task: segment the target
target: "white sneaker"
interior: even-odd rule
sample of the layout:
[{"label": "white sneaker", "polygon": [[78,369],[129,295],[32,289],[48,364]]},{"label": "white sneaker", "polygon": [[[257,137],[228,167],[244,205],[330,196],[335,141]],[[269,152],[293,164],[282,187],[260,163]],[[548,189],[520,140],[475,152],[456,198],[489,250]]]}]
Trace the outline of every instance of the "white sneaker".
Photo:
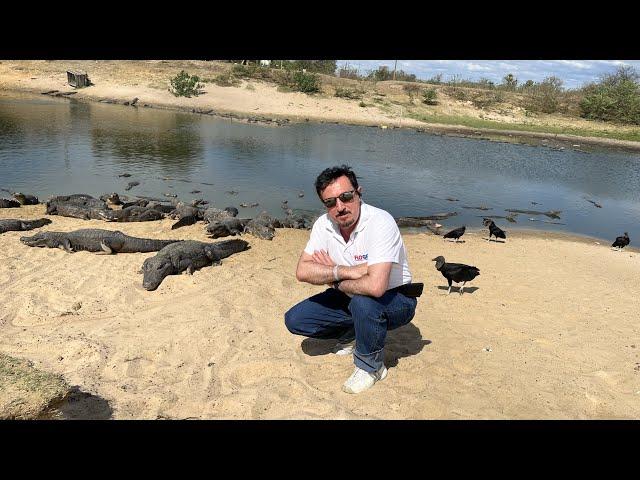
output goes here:
[{"label": "white sneaker", "polygon": [[357,367],[355,369],[353,373],[342,386],[342,390],[347,393],[356,394],[368,389],[374,385],[376,381],[386,378],[388,371],[384,366],[376,372],[370,373]]},{"label": "white sneaker", "polygon": [[355,340],[347,343],[337,343],[334,347],[332,351],[334,354],[342,356],[352,354],[354,349],[355,344]]}]

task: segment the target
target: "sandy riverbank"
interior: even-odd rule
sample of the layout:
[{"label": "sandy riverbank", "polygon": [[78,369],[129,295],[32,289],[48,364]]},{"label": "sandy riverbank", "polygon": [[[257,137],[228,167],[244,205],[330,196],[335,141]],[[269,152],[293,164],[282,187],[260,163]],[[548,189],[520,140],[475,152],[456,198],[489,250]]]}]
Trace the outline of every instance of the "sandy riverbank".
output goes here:
[{"label": "sandy riverbank", "polygon": [[[168,276],[156,292],[142,290],[138,269],[150,254],[97,255],[27,247],[18,240],[31,232],[10,232],[0,235],[0,353],[31,361],[39,370],[62,375],[67,383],[106,403],[114,419],[190,418],[213,419],[364,419],[551,419],[638,418],[640,414],[640,338],[637,320],[640,302],[636,287],[640,266],[637,250],[614,252],[603,242],[562,234],[514,231],[505,244],[484,242],[485,232],[471,230],[464,238],[467,242],[455,245],[429,234],[404,234],[414,280],[426,283],[413,323],[389,334],[386,351],[389,377],[361,395],[346,395],[339,388],[352,371],[352,359],[330,354],[331,342],[310,340],[291,335],[284,326],[283,313],[293,304],[321,289],[295,281],[295,265],[308,237],[308,231],[280,229],[272,242],[245,236],[253,248],[225,259],[220,267],[206,267],[192,275]],[[117,224],[52,216],[53,223],[34,232],[95,227],[120,230],[139,237],[207,240],[201,224],[170,231],[171,221]],[[437,255],[478,266],[482,272],[465,295],[446,295],[446,283],[430,260]],[[44,205],[1,210],[1,218],[35,218],[44,215]]]},{"label": "sandy riverbank", "polygon": [[[385,109],[373,103],[364,108],[356,101],[335,97],[328,93],[316,95],[280,91],[275,84],[257,80],[243,81],[236,87],[221,87],[210,81],[206,83],[205,94],[190,98],[173,96],[167,89],[168,80],[184,69],[207,80],[227,71],[231,65],[217,62],[191,61],[106,61],[0,60],[0,91],[40,93],[53,90],[75,93],[72,98],[82,101],[105,101],[122,104],[137,98],[137,108],[161,108],[216,115],[275,124],[282,121],[297,122],[307,121],[361,125],[391,128],[411,128],[431,133],[504,140],[514,142],[538,142],[545,145],[567,148],[594,145],[640,151],[640,142],[595,137],[513,130],[507,127],[503,130],[423,122],[407,116],[407,108],[400,103],[403,93],[401,82],[380,82],[376,90],[395,102]],[[523,112],[512,112],[508,115],[480,113],[461,102],[443,99],[443,106],[439,109],[442,114],[470,115],[510,123],[517,122]],[[66,70],[86,70],[94,86],[76,90],[67,83]],[[550,125],[583,128],[594,127],[595,123],[580,119],[550,118]],[[621,128],[599,122],[597,129]],[[334,82],[351,80],[345,79],[330,79]]]}]

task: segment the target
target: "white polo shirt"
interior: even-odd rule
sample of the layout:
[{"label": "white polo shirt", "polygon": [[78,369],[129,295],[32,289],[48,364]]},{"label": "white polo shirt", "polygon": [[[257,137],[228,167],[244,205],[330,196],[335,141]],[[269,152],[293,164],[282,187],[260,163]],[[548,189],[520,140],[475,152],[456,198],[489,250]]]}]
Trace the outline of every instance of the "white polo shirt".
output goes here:
[{"label": "white polo shirt", "polygon": [[312,255],[317,250],[323,250],[327,251],[332,260],[339,265],[354,266],[364,263],[371,265],[384,262],[392,262],[388,290],[410,282],[412,278],[408,265],[406,249],[398,227],[392,216],[384,210],[369,205],[362,202],[359,220],[348,241],[345,242],[340,232],[338,225],[334,223],[326,213],[317,219],[312,228],[310,238],[304,250],[307,254]]}]

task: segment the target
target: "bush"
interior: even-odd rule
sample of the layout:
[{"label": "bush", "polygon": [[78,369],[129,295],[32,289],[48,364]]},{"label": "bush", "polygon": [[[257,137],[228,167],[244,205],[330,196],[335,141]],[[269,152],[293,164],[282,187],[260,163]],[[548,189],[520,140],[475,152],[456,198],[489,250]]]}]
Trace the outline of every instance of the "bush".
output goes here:
[{"label": "bush", "polygon": [[546,78],[540,83],[535,84],[527,89],[527,95],[525,103],[525,108],[533,112],[552,113],[556,112],[560,110],[563,93],[562,86],[562,80],[556,77],[552,76]]},{"label": "bush", "polygon": [[454,86],[450,87],[447,87],[444,92],[449,96],[457,100],[461,101],[465,101],[469,100],[467,92],[461,88]]},{"label": "bush", "polygon": [[590,119],[640,125],[640,93],[639,74],[631,67],[621,67],[613,74],[604,76],[599,83],[589,85],[583,88],[584,97],[580,103],[581,116]]},{"label": "bush", "polygon": [[320,77],[316,74],[310,73],[306,73],[298,71],[293,74],[292,84],[291,86],[294,90],[299,91],[306,93],[314,93],[320,91]]},{"label": "bush", "polygon": [[364,92],[340,87],[336,87],[336,90],[334,95],[335,97],[353,99],[358,99],[356,100],[362,99]]},{"label": "bush", "polygon": [[184,96],[186,97],[197,96],[202,93],[201,89],[205,86],[199,83],[199,77],[195,75],[191,76],[183,70],[172,79],[170,81],[169,91],[175,95],[173,96]]},{"label": "bush", "polygon": [[435,88],[430,88],[432,89],[426,89],[423,93],[423,98],[422,102],[428,105],[437,105],[438,101],[436,100],[437,96],[437,93]]},{"label": "bush", "polygon": [[478,92],[474,93],[471,99],[473,105],[477,108],[483,109],[504,101],[504,96],[503,92],[499,91],[492,91],[490,92]]},{"label": "bush", "polygon": [[230,73],[229,73],[219,75],[213,79],[212,83],[214,83],[219,86],[226,87],[236,86],[240,84],[240,80],[235,77]]}]

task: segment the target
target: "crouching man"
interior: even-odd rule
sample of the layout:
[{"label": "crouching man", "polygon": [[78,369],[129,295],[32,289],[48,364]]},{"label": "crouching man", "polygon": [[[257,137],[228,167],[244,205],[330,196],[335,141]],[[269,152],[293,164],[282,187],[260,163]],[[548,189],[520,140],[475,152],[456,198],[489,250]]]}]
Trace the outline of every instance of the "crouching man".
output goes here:
[{"label": "crouching man", "polygon": [[345,165],[325,169],[317,178],[315,185],[318,194],[326,209],[326,213],[317,219],[313,226],[308,243],[301,255],[296,269],[296,278],[300,281],[318,285],[329,284],[330,288],[295,305],[285,315],[285,325],[291,333],[308,337],[337,339],[333,352],[339,355],[353,354],[355,370],[341,388],[348,393],[359,393],[373,386],[376,381],[383,380],[388,373],[384,363],[384,348],[387,331],[408,324],[414,316],[422,284],[411,284],[412,277],[408,266],[405,246],[396,222],[388,212],[362,202],[362,190],[352,169]]}]

